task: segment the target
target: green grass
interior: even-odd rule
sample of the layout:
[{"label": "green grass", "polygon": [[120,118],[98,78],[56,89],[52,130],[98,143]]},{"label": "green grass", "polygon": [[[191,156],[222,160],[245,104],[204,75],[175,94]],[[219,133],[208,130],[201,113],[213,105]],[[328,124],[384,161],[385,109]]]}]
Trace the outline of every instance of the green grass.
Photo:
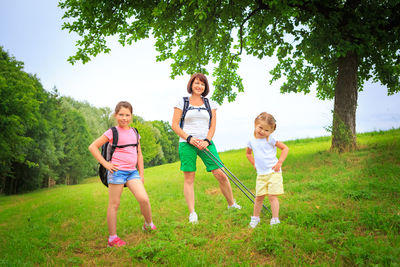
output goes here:
[{"label": "green grass", "polygon": [[[145,185],[151,200],[154,221],[158,228],[157,232],[145,233],[141,231],[143,220],[137,202],[126,188],[123,193],[118,218],[118,234],[129,244],[122,248],[106,249],[107,227],[106,222],[107,190],[97,178],[87,179],[84,184],[72,186],[59,186],[22,195],[0,197],[0,266],[57,266],[61,265],[76,266],[112,265],[117,266],[144,265],[201,266],[215,265],[234,266],[242,265],[303,266],[313,265],[354,266],[400,266],[400,129],[358,135],[359,151],[337,155],[329,152],[330,137],[289,141],[285,143],[291,148],[283,169],[285,193],[280,199],[282,223],[274,228],[269,226],[269,216],[263,215],[261,224],[254,230],[249,229],[248,225],[252,211],[252,204],[233,184],[234,196],[243,208],[238,211],[228,211],[226,202],[219,190],[217,181],[205,171],[199,160],[195,184],[196,210],[199,215],[199,225],[187,224],[188,213],[183,194],[183,176],[177,163],[145,169]],[[228,168],[250,189],[254,190],[256,173],[245,157],[246,152],[242,149],[221,153],[221,158]]]}]

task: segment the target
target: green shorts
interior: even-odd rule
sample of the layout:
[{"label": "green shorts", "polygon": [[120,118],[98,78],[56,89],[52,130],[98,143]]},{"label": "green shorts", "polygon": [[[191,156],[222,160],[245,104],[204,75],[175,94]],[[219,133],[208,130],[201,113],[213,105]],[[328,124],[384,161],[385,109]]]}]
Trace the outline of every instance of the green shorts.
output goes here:
[{"label": "green shorts", "polygon": [[[181,170],[185,172],[192,172],[196,171],[196,165],[197,155],[199,155],[205,165],[208,172],[220,168],[218,161],[210,154],[210,158],[207,154],[205,154],[209,152],[200,150],[194,146],[189,144],[186,142],[179,142],[179,155],[181,163]],[[221,161],[219,157],[215,146],[212,140],[210,145],[207,147],[210,152],[220,161]]]}]

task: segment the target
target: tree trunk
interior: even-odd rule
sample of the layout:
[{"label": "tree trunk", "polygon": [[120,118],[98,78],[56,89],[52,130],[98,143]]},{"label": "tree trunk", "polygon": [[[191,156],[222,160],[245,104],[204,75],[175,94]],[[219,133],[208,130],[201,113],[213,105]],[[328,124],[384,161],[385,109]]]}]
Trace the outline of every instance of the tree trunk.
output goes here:
[{"label": "tree trunk", "polygon": [[339,58],[338,65],[338,73],[335,91],[332,133],[332,143],[331,150],[342,152],[350,151],[356,149],[356,113],[358,93],[357,78],[357,73],[358,67],[357,56],[355,52],[349,52],[343,57]]}]

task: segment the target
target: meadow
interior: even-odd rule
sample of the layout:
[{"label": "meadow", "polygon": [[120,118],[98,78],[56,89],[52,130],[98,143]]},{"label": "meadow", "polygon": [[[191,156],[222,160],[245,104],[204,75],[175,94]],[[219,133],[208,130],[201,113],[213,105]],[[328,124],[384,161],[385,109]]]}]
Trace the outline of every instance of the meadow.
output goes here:
[{"label": "meadow", "polygon": [[[282,223],[273,227],[269,225],[270,214],[263,214],[259,226],[253,230],[248,227],[252,210],[252,203],[232,184],[235,198],[243,209],[232,211],[227,209],[227,204],[219,189],[217,181],[207,172],[199,161],[195,184],[196,210],[199,216],[199,223],[195,225],[188,224],[188,213],[183,194],[183,176],[179,169],[179,162],[145,169],[145,185],[151,200],[154,222],[159,230],[150,233],[141,231],[143,220],[137,202],[126,188],[123,193],[118,218],[118,235],[128,243],[124,248],[106,248],[107,233],[106,212],[108,197],[107,190],[96,177],[85,180],[82,184],[71,186],[60,185],[26,194],[11,196],[0,196],[0,266],[141,266],[152,265],[185,266],[256,266],[260,265],[273,266],[400,266],[400,128],[387,131],[358,134],[359,149],[354,152],[339,154],[329,152],[331,138],[327,137],[296,140],[285,142],[290,148],[289,155],[283,166],[285,194],[280,197],[281,209],[280,216]],[[254,190],[256,173],[246,158],[244,149],[220,153],[221,159],[226,165],[247,187]]]}]

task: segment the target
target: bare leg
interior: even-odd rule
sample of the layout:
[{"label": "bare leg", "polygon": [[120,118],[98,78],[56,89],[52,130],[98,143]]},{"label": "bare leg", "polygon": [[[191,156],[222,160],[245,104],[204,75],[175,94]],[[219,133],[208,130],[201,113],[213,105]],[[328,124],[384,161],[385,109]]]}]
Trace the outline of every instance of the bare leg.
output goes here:
[{"label": "bare leg", "polygon": [[123,185],[115,184],[109,184],[109,200],[107,212],[107,219],[109,234],[112,235],[116,235],[117,214],[120,202],[120,197],[123,189]]},{"label": "bare leg", "polygon": [[133,194],[138,202],[140,206],[141,212],[145,219],[146,223],[151,223],[152,221],[151,207],[150,203],[149,198],[142,182],[141,179],[132,179],[127,182],[127,186],[129,189]]},{"label": "bare leg", "polygon": [[194,190],[194,186],[195,172],[184,172],[184,195],[188,206],[189,212],[190,213],[192,213],[194,211],[195,201]]},{"label": "bare leg", "polygon": [[229,206],[233,205],[234,203],[232,189],[228,178],[225,174],[221,169],[216,169],[212,171],[212,172],[216,179],[218,180],[222,194],[224,195],[227,201]]},{"label": "bare leg", "polygon": [[263,196],[256,196],[254,204],[253,215],[254,216],[259,217],[261,212],[262,206],[263,208],[263,203],[265,196],[266,195],[261,195]]},{"label": "bare leg", "polygon": [[272,214],[273,219],[274,218],[279,218],[279,203],[278,196],[276,195],[268,195],[268,197],[270,202]]}]

